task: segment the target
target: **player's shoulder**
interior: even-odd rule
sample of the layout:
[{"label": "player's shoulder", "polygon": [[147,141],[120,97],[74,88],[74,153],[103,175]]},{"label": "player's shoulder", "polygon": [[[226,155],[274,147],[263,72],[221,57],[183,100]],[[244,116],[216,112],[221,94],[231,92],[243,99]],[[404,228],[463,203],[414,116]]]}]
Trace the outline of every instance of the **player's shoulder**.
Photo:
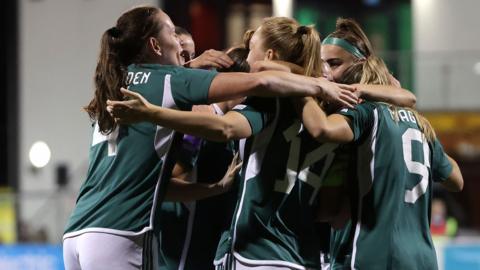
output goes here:
[{"label": "player's shoulder", "polygon": [[352,108],[344,108],[340,109],[337,113],[344,115],[356,114],[361,113],[366,113],[371,112],[380,107],[380,104],[376,102],[366,101],[356,105]]}]

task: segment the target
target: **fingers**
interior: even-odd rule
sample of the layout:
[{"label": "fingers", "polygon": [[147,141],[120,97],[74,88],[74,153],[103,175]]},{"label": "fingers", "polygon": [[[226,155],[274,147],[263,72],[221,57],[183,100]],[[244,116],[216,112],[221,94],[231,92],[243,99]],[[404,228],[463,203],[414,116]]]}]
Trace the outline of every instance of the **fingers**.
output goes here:
[{"label": "fingers", "polygon": [[353,109],[355,104],[357,103],[352,103],[347,99],[343,99],[343,98],[342,96],[339,102],[340,103],[342,107],[346,107],[351,108]]},{"label": "fingers", "polygon": [[196,68],[214,67],[217,68],[227,68],[231,66],[234,62],[233,61],[228,55],[223,52],[214,50],[208,50],[190,62],[190,66]]},{"label": "fingers", "polygon": [[344,90],[347,90],[351,92],[355,92],[357,90],[355,86],[343,84],[337,84],[338,87]]},{"label": "fingers", "polygon": [[121,108],[128,109],[132,108],[135,104],[138,104],[138,101],[134,100],[116,101],[111,100],[107,100],[107,107],[109,106],[113,108],[114,109],[119,109]]},{"label": "fingers", "polygon": [[351,92],[347,90],[342,90],[341,93],[342,98],[349,101],[353,104],[357,104],[358,102],[358,96],[354,93],[356,92]]},{"label": "fingers", "polygon": [[128,97],[140,99],[140,95],[136,92],[131,91],[125,88],[121,87],[121,89],[120,90],[125,97]]},{"label": "fingers", "polygon": [[235,173],[239,171],[241,168],[243,164],[243,162],[241,162],[237,164],[233,170]]},{"label": "fingers", "polygon": [[220,51],[212,50],[208,50],[210,51],[206,51],[216,60],[217,63],[227,67],[231,66],[234,62],[233,61],[226,53]]},{"label": "fingers", "polygon": [[229,166],[229,170],[238,171],[237,167],[240,168],[241,168],[241,165],[239,166],[237,165],[241,164],[242,164],[242,162],[241,160],[238,152],[237,152],[234,154],[234,158],[233,156],[232,161]]}]

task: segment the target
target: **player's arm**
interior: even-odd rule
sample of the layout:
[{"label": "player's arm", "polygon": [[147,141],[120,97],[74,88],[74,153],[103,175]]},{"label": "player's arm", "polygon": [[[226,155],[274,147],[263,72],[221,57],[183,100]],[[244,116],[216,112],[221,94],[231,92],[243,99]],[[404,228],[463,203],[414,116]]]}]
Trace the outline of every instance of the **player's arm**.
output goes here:
[{"label": "player's arm", "polygon": [[441,182],[442,185],[448,190],[452,192],[458,192],[462,191],[464,183],[462,174],[459,167],[457,163],[454,159],[447,155],[446,155],[452,167],[452,170],[449,176],[446,180]]},{"label": "player's arm", "polygon": [[295,64],[289,62],[277,60],[271,61],[273,60],[260,60],[252,64],[250,68],[250,72],[257,72],[271,70],[283,71],[301,75],[304,74],[304,68]]},{"label": "player's arm", "polygon": [[122,89],[122,93],[132,99],[125,101],[107,101],[107,109],[119,124],[127,124],[146,121],[178,131],[182,133],[189,134],[214,141],[228,141],[234,139],[248,138],[252,133],[249,122],[243,115],[235,111],[231,111],[222,116],[206,113],[183,111],[165,108],[151,104],[142,96],[137,93]]},{"label": "player's arm", "polygon": [[188,176],[191,171],[191,168],[182,162],[177,162],[174,167],[172,171],[172,178],[180,179],[183,180],[187,180]]},{"label": "player's arm", "polygon": [[303,98],[296,98],[294,101],[296,109],[302,120],[304,126],[308,131],[312,137],[321,142],[329,142],[346,143],[351,141],[354,139],[354,135],[347,118],[338,114],[334,114],[327,116],[325,112],[314,98],[310,97],[305,97]]},{"label": "player's arm", "polygon": [[213,79],[208,92],[208,102],[215,102],[249,96],[259,96],[263,97],[282,96],[318,96],[327,101],[331,102],[335,102],[343,106],[351,107],[357,103],[357,98],[354,94],[355,88],[351,86],[333,83],[323,78],[308,77],[281,71],[270,70],[254,73],[220,73]]},{"label": "player's arm", "polygon": [[237,153],[232,160],[232,161],[224,176],[221,180],[217,182],[212,184],[194,183],[186,181],[182,179],[172,178],[170,182],[165,196],[165,200],[168,201],[183,202],[199,200],[218,195],[222,194],[230,190],[233,184],[236,175],[242,165],[240,161],[238,153]]},{"label": "player's arm", "polygon": [[214,68],[228,68],[235,62],[224,52],[211,49],[207,50],[199,56],[189,61],[184,64],[185,67],[205,69]]},{"label": "player's arm", "polygon": [[388,103],[403,107],[407,107],[414,108],[416,103],[416,99],[415,95],[411,92],[407,90],[400,87],[392,86],[381,85],[363,84],[354,84],[357,90],[357,95],[362,99],[373,101],[387,102]]}]

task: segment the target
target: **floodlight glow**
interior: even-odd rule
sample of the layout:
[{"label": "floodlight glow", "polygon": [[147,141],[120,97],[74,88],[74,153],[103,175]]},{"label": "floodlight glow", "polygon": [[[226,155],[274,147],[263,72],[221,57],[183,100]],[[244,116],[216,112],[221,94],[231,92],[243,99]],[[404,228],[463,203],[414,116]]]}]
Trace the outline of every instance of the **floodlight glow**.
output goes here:
[{"label": "floodlight glow", "polygon": [[293,17],[293,0],[273,0],[273,16],[284,17]]},{"label": "floodlight glow", "polygon": [[478,62],[474,65],[473,70],[476,75],[480,75],[480,62]]},{"label": "floodlight glow", "polygon": [[50,160],[51,156],[51,152],[48,145],[45,142],[41,141],[36,141],[31,147],[29,153],[29,158],[32,165],[37,168],[41,168],[46,166]]}]

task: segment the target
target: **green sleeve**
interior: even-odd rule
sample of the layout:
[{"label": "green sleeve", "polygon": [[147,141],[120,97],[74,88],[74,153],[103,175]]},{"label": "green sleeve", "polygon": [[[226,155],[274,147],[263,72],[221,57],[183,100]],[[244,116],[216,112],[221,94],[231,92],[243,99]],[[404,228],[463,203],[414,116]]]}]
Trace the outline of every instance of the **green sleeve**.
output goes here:
[{"label": "green sleeve", "polygon": [[208,93],[212,81],[218,72],[212,71],[179,67],[175,71],[172,75],[170,84],[173,100],[178,107],[183,110],[191,110],[192,105],[201,104],[208,104]]},{"label": "green sleeve", "polygon": [[353,109],[345,108],[341,110],[337,113],[346,117],[350,120],[349,125],[354,134],[354,141],[356,142],[363,139],[367,135],[369,134],[374,124],[375,118],[375,111],[376,107],[373,103],[369,102],[365,102],[358,105]]},{"label": "green sleeve", "polygon": [[431,161],[432,171],[432,175],[433,181],[438,181],[436,182],[445,181],[449,177],[451,173],[453,168],[449,160],[446,155],[440,142],[436,138],[431,147],[432,151],[431,155],[432,155]]},{"label": "green sleeve", "polygon": [[273,118],[276,106],[276,99],[272,98],[249,97],[245,102],[236,106],[233,110],[243,115],[248,121],[251,127],[252,135],[258,134],[262,130],[268,125]]}]

